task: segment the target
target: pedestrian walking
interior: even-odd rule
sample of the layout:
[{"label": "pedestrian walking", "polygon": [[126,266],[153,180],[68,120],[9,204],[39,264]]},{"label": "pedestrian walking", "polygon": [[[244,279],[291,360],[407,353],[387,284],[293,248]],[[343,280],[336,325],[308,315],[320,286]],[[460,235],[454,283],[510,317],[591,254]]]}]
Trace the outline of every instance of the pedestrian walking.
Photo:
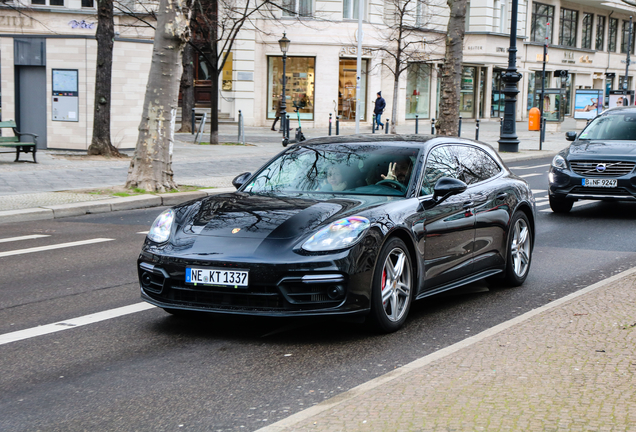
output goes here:
[{"label": "pedestrian walking", "polygon": [[[281,118],[282,114],[282,98],[283,97],[279,98],[277,106],[276,115],[274,122],[271,128],[271,130],[276,131],[275,127],[277,122]],[[283,123],[283,121],[281,121],[281,126]]]},{"label": "pedestrian walking", "polygon": [[375,103],[374,114],[376,117],[376,130],[378,130],[380,126],[383,130],[384,125],[381,121],[381,118],[384,110],[386,106],[386,102],[385,100],[381,95],[381,91],[377,92],[377,97]]}]

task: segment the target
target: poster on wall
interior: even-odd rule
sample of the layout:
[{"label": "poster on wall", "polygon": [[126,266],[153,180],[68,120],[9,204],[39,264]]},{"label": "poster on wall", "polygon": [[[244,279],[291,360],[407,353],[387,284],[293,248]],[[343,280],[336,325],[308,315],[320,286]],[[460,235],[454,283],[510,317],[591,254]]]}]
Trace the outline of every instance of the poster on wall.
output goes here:
[{"label": "poster on wall", "polygon": [[634,91],[632,90],[628,91],[628,95],[624,95],[624,92],[621,90],[611,90],[609,96],[609,108],[620,107],[625,106],[629,106],[634,104]]},{"label": "poster on wall", "polygon": [[575,95],[575,102],[574,119],[594,119],[600,112],[600,110],[603,105],[602,94],[602,90],[584,89],[577,89]]}]

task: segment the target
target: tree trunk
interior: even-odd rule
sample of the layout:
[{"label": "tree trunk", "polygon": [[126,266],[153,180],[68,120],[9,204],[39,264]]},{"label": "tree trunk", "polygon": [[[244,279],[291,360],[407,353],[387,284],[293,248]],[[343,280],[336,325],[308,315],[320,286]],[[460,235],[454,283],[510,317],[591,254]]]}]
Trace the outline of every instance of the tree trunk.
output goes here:
[{"label": "tree trunk", "polygon": [[[396,128],[397,122],[397,112],[399,92],[399,79],[401,67],[402,56],[401,43],[402,43],[401,39],[398,39],[398,49],[396,57],[394,75],[393,99],[392,103],[391,118],[391,125],[390,134],[397,134]],[[389,127],[386,124],[385,127]]]},{"label": "tree trunk", "polygon": [[441,72],[440,94],[439,120],[437,126],[438,134],[446,136],[457,136],[459,124],[459,103],[461,84],[463,53],[463,46],[465,27],[465,21],[467,4],[467,0],[447,0],[450,10],[449,20],[447,29],[445,58]]},{"label": "tree trunk", "polygon": [[219,144],[218,131],[218,119],[219,97],[219,62],[220,56],[218,52],[218,0],[210,0],[212,14],[211,18],[210,37],[211,58],[214,63],[210,65],[211,95],[210,133],[210,144]]},{"label": "tree trunk", "polygon": [[111,105],[112,63],[114,39],[113,0],[98,0],[97,4],[98,18],[98,27],[96,33],[98,48],[97,53],[94,108],[93,129],[92,140],[88,150],[89,155],[121,156],[118,150],[111,144],[110,129],[110,117]]},{"label": "tree trunk", "polygon": [[183,64],[183,71],[180,84],[180,91],[182,95],[182,116],[181,127],[178,132],[185,133],[192,133],[191,116],[192,110],[195,106],[194,95],[194,49],[190,44],[186,44],[183,51],[182,66]]},{"label": "tree trunk", "polygon": [[190,15],[185,0],[160,0],[157,16],[157,24],[153,48],[152,62],[145,96],[143,112],[135,153],[130,165],[126,187],[162,192],[176,187],[173,177],[172,166],[172,152],[174,137],[175,121],[178,104],[178,95],[179,83],[182,70],[181,59],[181,52],[190,35],[189,26]]}]

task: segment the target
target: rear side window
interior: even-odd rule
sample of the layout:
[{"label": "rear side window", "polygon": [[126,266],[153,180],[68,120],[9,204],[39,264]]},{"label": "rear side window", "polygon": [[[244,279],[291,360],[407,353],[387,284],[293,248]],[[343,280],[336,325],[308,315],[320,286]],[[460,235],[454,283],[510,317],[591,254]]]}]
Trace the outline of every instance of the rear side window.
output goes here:
[{"label": "rear side window", "polygon": [[490,179],[500,173],[501,169],[497,163],[484,151],[476,147],[464,145],[443,145],[434,148],[429,154],[426,163],[421,193],[423,195],[427,195],[432,194],[435,183],[442,177],[448,177],[458,179],[469,185]]}]

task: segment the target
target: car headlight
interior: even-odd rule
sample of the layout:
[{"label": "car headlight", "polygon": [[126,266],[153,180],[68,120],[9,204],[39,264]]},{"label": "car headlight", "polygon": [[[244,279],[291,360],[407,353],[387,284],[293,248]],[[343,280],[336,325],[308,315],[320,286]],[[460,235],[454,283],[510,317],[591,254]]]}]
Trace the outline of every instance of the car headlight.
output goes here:
[{"label": "car headlight", "polygon": [[370,223],[368,219],[358,216],[352,216],[334,222],[317,232],[304,243],[302,247],[304,250],[312,252],[337,250],[346,248],[351,246],[358,242],[369,227]]},{"label": "car headlight", "polygon": [[567,169],[567,163],[565,159],[561,155],[557,155],[553,158],[552,165],[553,167],[561,169]]},{"label": "car headlight", "polygon": [[151,228],[147,236],[149,239],[155,242],[160,243],[166,242],[169,238],[171,233],[171,229],[174,219],[175,214],[172,209],[168,209],[163,212],[157,217],[153,223]]}]

